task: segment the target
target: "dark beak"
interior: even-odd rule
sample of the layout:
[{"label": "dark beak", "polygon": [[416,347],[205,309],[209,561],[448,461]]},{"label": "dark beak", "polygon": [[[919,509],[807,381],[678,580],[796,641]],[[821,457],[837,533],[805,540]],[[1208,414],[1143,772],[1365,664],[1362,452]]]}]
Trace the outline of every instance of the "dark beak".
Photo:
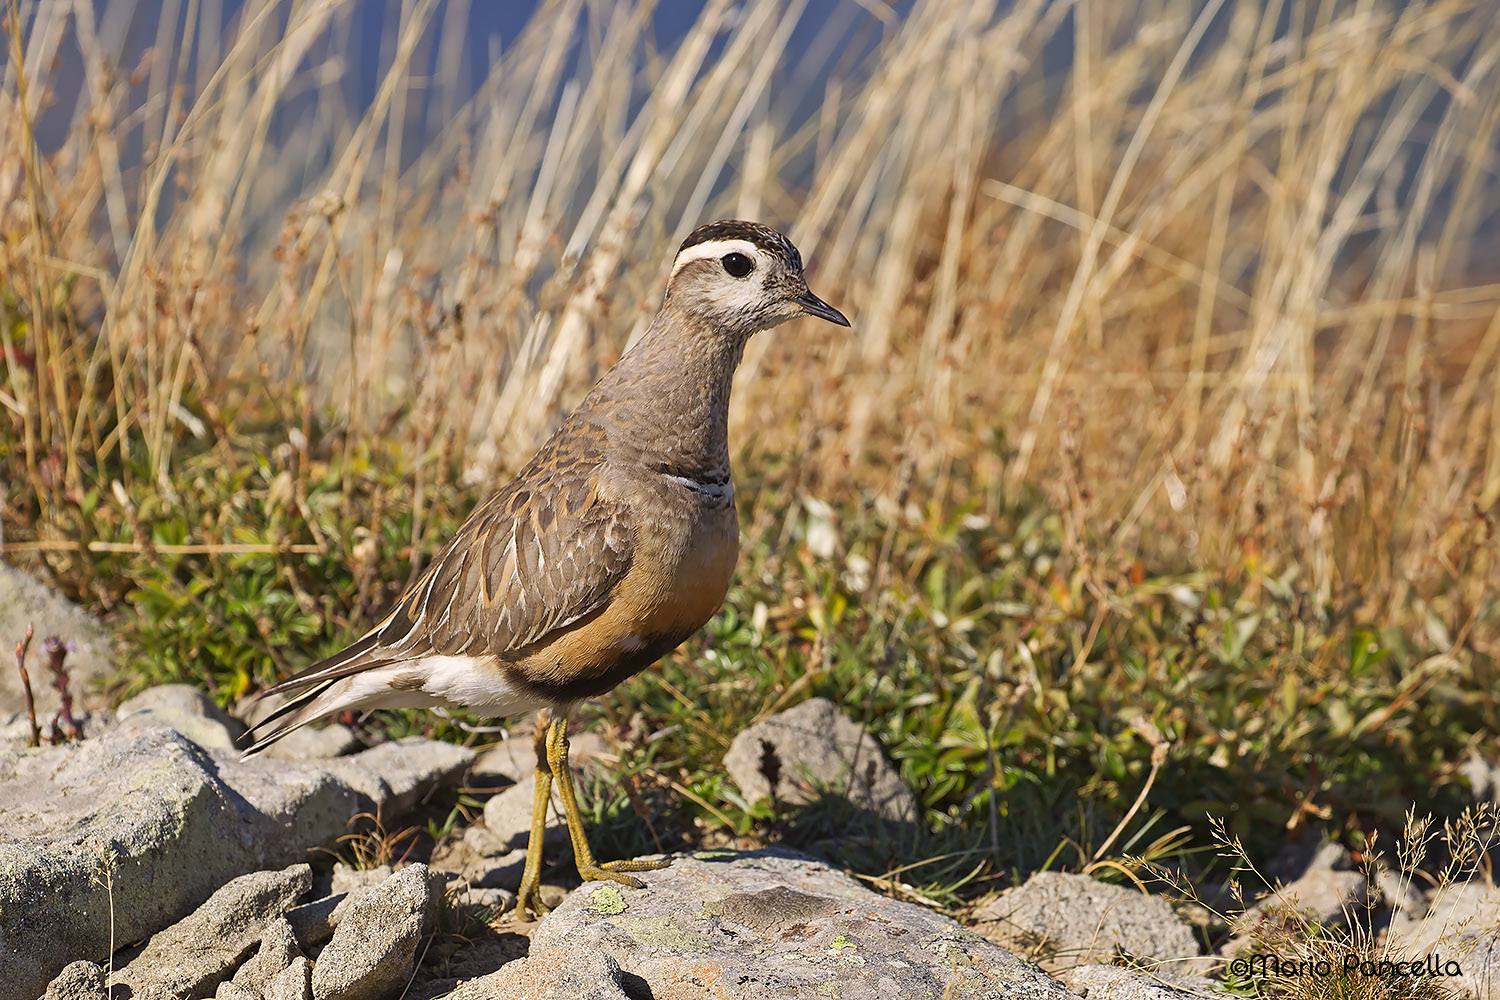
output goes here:
[{"label": "dark beak", "polygon": [[805,313],[845,327],[851,326],[849,320],[839,311],[810,292],[806,291],[801,294],[792,297],[791,301],[797,303]]}]

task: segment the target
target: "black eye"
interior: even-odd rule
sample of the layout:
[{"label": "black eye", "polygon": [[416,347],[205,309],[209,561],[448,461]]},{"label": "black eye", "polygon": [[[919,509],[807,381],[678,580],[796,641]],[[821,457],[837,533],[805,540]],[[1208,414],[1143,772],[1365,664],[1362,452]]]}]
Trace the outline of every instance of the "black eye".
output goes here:
[{"label": "black eye", "polygon": [[723,265],[727,273],[736,278],[741,278],[749,274],[753,267],[753,263],[749,257],[744,254],[736,252],[731,252],[722,258]]}]

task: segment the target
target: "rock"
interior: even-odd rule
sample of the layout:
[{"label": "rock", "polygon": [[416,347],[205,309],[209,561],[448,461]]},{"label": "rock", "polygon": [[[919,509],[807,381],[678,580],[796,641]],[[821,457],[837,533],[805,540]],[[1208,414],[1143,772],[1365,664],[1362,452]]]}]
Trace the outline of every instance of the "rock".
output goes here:
[{"label": "rock", "polygon": [[1320,830],[1315,833],[1306,830],[1299,840],[1285,842],[1263,869],[1264,876],[1273,885],[1290,883],[1306,875],[1317,872],[1337,870],[1347,871],[1350,867],[1350,855],[1342,845],[1329,840],[1325,832]]},{"label": "rock", "polygon": [[[494,841],[507,850],[524,850],[528,844],[536,790],[535,775],[528,775],[515,785],[490,798],[484,809],[485,827]],[[551,793],[551,803],[544,830],[544,850],[551,851],[570,844],[560,797],[554,781]]]},{"label": "rock", "polygon": [[[1030,965],[942,916],[913,905],[877,895],[822,862],[778,849],[752,852],[707,852],[677,858],[667,869],[639,874],[647,886],[639,891],[607,882],[590,882],[572,893],[534,930],[527,969],[541,969],[557,951],[599,951],[611,956],[622,970],[626,995],[681,1000],[709,995],[728,1000],[758,1000],[770,996],[908,997],[991,998],[1010,1000],[1069,1000],[1061,985]],[[497,988],[493,996],[526,995]]]},{"label": "rock", "polygon": [[318,958],[312,973],[312,992],[317,1000],[377,1000],[400,990],[410,979],[424,927],[434,919],[440,898],[426,864],[414,864],[396,873],[351,908]]},{"label": "rock", "polygon": [[[537,761],[530,731],[519,731],[515,734],[508,734],[500,744],[485,751],[476,759],[472,771],[475,776],[502,779],[511,783],[517,783],[534,775]],[[612,757],[605,741],[597,732],[585,731],[569,736],[569,763],[576,768],[590,765]]]},{"label": "rock", "polygon": [[1072,993],[1084,1000],[1187,1000],[1191,997],[1218,993],[1217,983],[1203,976],[1174,974],[1166,971],[1147,972],[1118,966],[1093,964],[1068,969],[1061,974],[1062,981]]},{"label": "rock", "polygon": [[455,905],[477,907],[501,912],[511,907],[514,903],[517,895],[515,891],[503,888],[468,887],[461,890],[454,898]]},{"label": "rock", "polygon": [[1393,920],[1396,914],[1413,914],[1427,911],[1427,899],[1422,887],[1413,877],[1391,868],[1384,864],[1379,864],[1374,870],[1374,890],[1378,891],[1382,904],[1393,912]]},{"label": "rock", "polygon": [[447,1000],[492,1000],[503,997],[523,997],[527,1000],[631,1000],[624,989],[625,975],[616,961],[609,955],[590,948],[564,947],[534,955],[505,964],[496,972],[465,983],[449,995]]},{"label": "rock", "polygon": [[[20,711],[0,716],[0,749],[22,750],[28,747],[31,739],[30,720],[25,711]],[[114,728],[117,724],[115,714],[112,709],[100,708],[81,713],[77,708],[78,703],[75,698],[74,723],[83,738],[95,737]],[[58,726],[63,732],[55,732],[50,715],[44,716],[38,711],[38,722],[41,744],[46,745],[67,740],[71,735],[66,726]]]},{"label": "rock", "polygon": [[1434,894],[1430,914],[1396,912],[1392,916],[1383,957],[1399,961],[1456,962],[1456,970],[1446,969],[1442,984],[1454,997],[1473,997],[1477,1000],[1500,1000],[1500,888],[1469,884],[1445,887]]},{"label": "rock", "polygon": [[146,729],[161,726],[173,729],[204,748],[230,749],[244,732],[245,727],[217,706],[204,692],[188,684],[166,684],[151,688],[122,703],[116,710],[120,727]]},{"label": "rock", "polygon": [[476,825],[469,828],[459,837],[446,840],[435,849],[430,863],[437,870],[455,875],[468,885],[478,888],[499,888],[515,890],[519,885],[525,863],[525,848],[510,848],[508,839],[502,842],[486,826]]},{"label": "rock", "polygon": [[[1467,934],[1455,944],[1451,959],[1459,964],[1460,974],[1445,982],[1455,994],[1472,996],[1476,1000],[1497,1000],[1500,996],[1500,940],[1492,926],[1487,932]],[[1412,959],[1425,959],[1426,955],[1414,955]]]},{"label": "rock", "polygon": [[115,979],[131,991],[130,995],[142,995],[153,987],[185,1000],[208,996],[261,939],[267,925],[291,907],[294,901],[311,887],[310,867],[305,862],[280,871],[259,871],[233,879],[212,894],[209,899],[185,919],[152,936],[144,949],[117,972]]},{"label": "rock", "polygon": [[41,1000],[106,1000],[106,975],[102,967],[92,962],[81,960],[67,965],[47,987]]},{"label": "rock", "polygon": [[305,726],[290,733],[275,742],[263,752],[265,756],[278,759],[297,760],[316,760],[343,756],[361,748],[361,741],[352,729],[339,723],[334,723],[324,726]]},{"label": "rock", "polygon": [[[347,726],[335,722],[315,726],[311,725],[300,728],[279,739],[262,752],[263,756],[279,759],[298,760],[318,760],[345,755],[359,749],[362,744],[355,732]],[[231,714],[246,726],[252,726],[272,714],[291,699],[286,695],[249,696],[243,698],[233,706]]]},{"label": "rock", "polygon": [[813,801],[826,792],[848,797],[855,804],[887,820],[912,823],[917,815],[915,798],[885,758],[875,740],[827,699],[815,698],[745,729],[735,737],[724,762],[731,778],[750,802],[773,795],[780,800],[799,804]]},{"label": "rock", "polygon": [[113,899],[114,941],[138,941],[176,922],[237,875],[299,862],[311,847],[332,846],[361,812],[394,818],[435,784],[458,777],[473,757],[470,750],[422,741],[387,744],[351,757],[317,763],[240,759],[233,751],[212,755],[171,729],[125,730],[74,744],[20,751],[0,751],[0,982],[20,996],[37,996],[70,959],[108,959]]},{"label": "rock", "polygon": [[219,984],[214,994],[214,1000],[264,1000],[263,995],[258,991],[232,981],[226,981]]},{"label": "rock", "polygon": [[[380,804],[387,819],[407,812],[433,788],[454,783],[469,769],[475,755],[472,750],[447,743],[412,737],[377,746],[352,756],[320,761],[302,762],[303,768],[331,773],[372,803]],[[294,762],[268,762],[275,771],[286,771]]]},{"label": "rock", "polygon": [[1477,942],[1500,931],[1500,889],[1476,881],[1445,886],[1434,892],[1426,907],[1392,913],[1388,929],[1392,947],[1408,958],[1417,958],[1436,953],[1453,951],[1461,944],[1467,951],[1481,947]]},{"label": "rock", "polygon": [[[18,568],[0,562],[0,644],[8,661],[0,673],[0,707],[24,712],[25,702],[20,676],[9,654],[24,637],[29,622],[35,633],[26,659],[38,720],[45,723],[60,707],[59,695],[53,685],[43,645],[45,638],[54,635],[73,646],[64,663],[74,701],[75,715],[101,707],[103,701],[97,689],[98,681],[115,671],[110,635],[97,620]],[[93,730],[85,726],[84,736],[94,736]]]},{"label": "rock", "polygon": [[1480,802],[1495,801],[1500,790],[1500,780],[1497,780],[1497,767],[1486,760],[1476,751],[1471,750],[1468,756],[1458,768],[1458,773],[1469,782],[1474,799]]},{"label": "rock", "polygon": [[1365,909],[1369,888],[1365,875],[1358,872],[1317,869],[1272,892],[1250,907],[1236,922],[1236,927],[1243,933],[1275,910],[1284,908],[1295,910],[1324,925],[1343,920],[1356,909]]},{"label": "rock", "polygon": [[373,891],[373,887],[355,890],[351,893],[329,896],[293,908],[285,915],[302,950],[309,950],[325,943],[331,938],[338,924],[354,905]]},{"label": "rock", "polygon": [[357,869],[336,861],[332,873],[330,883],[330,895],[341,895],[359,889],[375,886],[385,882],[393,873],[392,865],[386,864],[367,869]]},{"label": "rock", "polygon": [[1178,916],[1166,899],[1141,893],[1135,889],[1103,883],[1084,875],[1054,872],[1037,872],[1023,885],[1009,889],[978,906],[972,915],[976,930],[990,941],[1027,955],[1037,954],[1045,967],[1110,962],[1118,953],[1149,962],[1197,956],[1201,950],[1189,924]]},{"label": "rock", "polygon": [[507,735],[500,744],[482,752],[474,762],[473,773],[478,777],[502,779],[511,783],[517,783],[523,778],[535,773],[536,759],[531,738]]},{"label": "rock", "polygon": [[298,957],[269,983],[263,993],[264,1000],[312,1000],[313,996],[311,985],[312,965],[306,957]]},{"label": "rock", "polygon": [[257,993],[263,992],[269,983],[301,955],[293,929],[285,916],[279,916],[268,923],[262,934],[259,947],[253,956],[234,973],[233,983]]}]

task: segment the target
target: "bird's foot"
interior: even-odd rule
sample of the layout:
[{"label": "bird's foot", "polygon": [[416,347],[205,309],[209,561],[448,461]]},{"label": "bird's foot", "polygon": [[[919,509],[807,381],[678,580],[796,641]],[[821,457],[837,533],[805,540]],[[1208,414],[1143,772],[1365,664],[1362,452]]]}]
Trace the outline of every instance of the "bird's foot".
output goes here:
[{"label": "bird's foot", "polygon": [[665,858],[658,860],[642,860],[638,859],[609,861],[602,864],[580,865],[577,872],[583,881],[612,881],[627,887],[639,889],[646,887],[641,880],[625,873],[652,871],[663,869],[671,864],[671,858]]},{"label": "bird's foot", "polygon": [[514,912],[516,917],[525,921],[539,920],[550,912],[551,908],[541,901],[539,884],[522,885],[516,899]]}]

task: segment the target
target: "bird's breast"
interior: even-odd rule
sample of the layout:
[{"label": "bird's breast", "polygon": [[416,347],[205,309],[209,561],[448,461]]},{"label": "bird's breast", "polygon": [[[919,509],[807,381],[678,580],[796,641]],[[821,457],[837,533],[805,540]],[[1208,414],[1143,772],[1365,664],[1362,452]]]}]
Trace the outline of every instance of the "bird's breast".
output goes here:
[{"label": "bird's breast", "polygon": [[691,632],[701,627],[718,611],[728,590],[737,561],[739,544],[736,512],[732,502],[706,512],[695,525],[677,563],[677,570],[668,585],[670,592],[668,621]]},{"label": "bird's breast", "polygon": [[512,666],[531,685],[558,701],[594,696],[650,665],[701,628],[719,609],[731,581],[738,554],[738,523],[733,504],[689,511],[667,500],[640,521],[630,569],[602,610]]}]

